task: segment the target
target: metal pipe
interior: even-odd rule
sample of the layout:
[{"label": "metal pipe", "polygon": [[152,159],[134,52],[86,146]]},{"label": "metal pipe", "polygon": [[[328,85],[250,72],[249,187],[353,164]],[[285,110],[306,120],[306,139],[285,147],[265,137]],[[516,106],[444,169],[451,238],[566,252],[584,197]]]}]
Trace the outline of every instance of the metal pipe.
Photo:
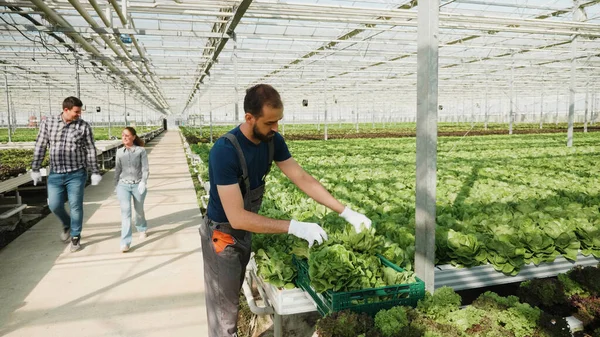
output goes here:
[{"label": "metal pipe", "polygon": [[574,36],[573,40],[571,43],[571,50],[573,57],[571,64],[571,75],[569,93],[569,108],[568,119],[567,142],[567,147],[572,147],[573,143],[573,130],[574,118],[575,92],[576,70],[576,65],[575,54],[577,46],[577,36]]},{"label": "metal pipe", "polygon": [[[212,55],[211,59],[204,63],[204,68],[201,73],[196,79],[192,88],[192,92],[189,97],[184,108],[185,110],[198,90],[204,79],[208,74],[213,65],[217,60],[220,54],[228,40],[225,36],[222,36],[218,42],[211,38],[208,43],[217,45]],[[227,28],[226,34],[229,36],[234,32],[238,24],[246,12],[253,0],[243,0],[236,8]],[[220,15],[225,13],[220,12]],[[109,0],[114,1],[116,0]]]},{"label": "metal pipe", "polygon": [[202,127],[203,117],[201,112],[201,108],[200,97],[197,97],[197,103],[198,115],[200,119],[200,123],[199,128],[200,138],[202,138]]},{"label": "metal pipe", "polygon": [[326,84],[327,80],[327,63],[324,63],[324,73],[323,90],[323,94],[324,114],[324,140],[328,139],[328,120],[327,93],[327,88]]},{"label": "metal pipe", "polygon": [[234,89],[235,95],[234,93],[235,101],[235,122],[237,123],[239,120],[239,107],[238,84],[238,70],[237,43],[237,38],[235,32],[232,32],[233,46],[233,54],[232,54],[234,66]]},{"label": "metal pipe", "polygon": [[213,116],[212,105],[211,100],[209,95],[209,113],[210,113],[209,117],[210,121],[209,120],[210,126],[210,142],[212,145],[213,141]]},{"label": "metal pipe", "polygon": [[127,98],[126,89],[124,86],[124,112],[125,126],[129,126],[128,124],[128,120],[127,115],[128,117],[127,106]]},{"label": "metal pipe", "polygon": [[125,21],[124,23],[126,26],[127,27],[128,25],[126,21],[127,15],[127,0],[121,0],[122,7],[121,8],[124,19],[125,17]]},{"label": "metal pipe", "polygon": [[[162,99],[156,96],[155,88],[150,87],[148,81],[146,81],[139,75],[140,69],[134,70],[130,63],[133,56],[128,50],[127,48],[120,39],[114,39],[121,48],[125,54],[125,58],[129,61],[122,62],[140,82],[147,88],[149,92],[155,94],[154,98],[155,101],[151,100],[159,109],[167,107],[163,104]],[[69,2],[80,14],[92,28],[97,29],[101,28],[97,23],[81,5],[78,0],[69,0]],[[120,58],[124,58],[118,49],[107,35],[101,34],[100,37],[113,52]],[[93,7],[98,15],[105,24],[108,22],[103,13],[100,7],[97,5]],[[137,89],[145,98],[145,93],[135,84],[131,86]]]},{"label": "metal pipe", "polygon": [[376,128],[375,127],[375,105],[374,98],[372,97],[371,101],[371,105],[372,123],[372,129]]},{"label": "metal pipe", "polygon": [[416,167],[415,240],[415,273],[425,282],[426,290],[431,292],[435,289],[434,283],[435,239],[436,217],[436,181],[437,159],[437,131],[438,101],[439,43],[438,37],[439,27],[439,0],[421,0],[418,7],[417,76],[417,112]]},{"label": "metal pipe", "polygon": [[[119,75],[123,80],[124,82],[128,83],[137,89],[145,97],[147,96],[142,90],[135,85],[135,83],[125,76],[122,71],[117,68],[110,62],[102,58],[103,55],[92,45],[79,34],[72,32],[66,32],[65,34],[78,43],[88,52],[101,59],[101,63],[109,69],[115,74]],[[42,0],[30,0],[34,5],[43,11],[50,20],[67,29],[72,31],[75,29],[70,24],[53,10]],[[83,11],[88,16],[87,12]],[[153,100],[147,99],[151,102]],[[160,110],[160,106],[158,106]]]},{"label": "metal pipe", "polygon": [[586,88],[585,103],[584,122],[584,133],[587,133],[588,131],[588,118],[589,98],[589,75],[588,77],[588,81],[586,81]]},{"label": "metal pipe", "polygon": [[355,81],[355,92],[354,96],[355,100],[355,104],[356,122],[356,133],[360,132],[359,131],[359,115],[358,96],[358,83],[359,82]]},{"label": "metal pipe", "polygon": [[108,122],[108,133],[109,139],[112,139],[111,128],[111,124],[110,105],[110,85],[107,81],[107,104]]},{"label": "metal pipe", "polygon": [[557,88],[556,109],[555,122],[555,126],[558,127],[559,111],[559,91]]},{"label": "metal pipe", "polygon": [[540,111],[540,129],[544,128],[543,127],[543,122],[544,98],[544,77],[542,76],[541,90],[541,94]]},{"label": "metal pipe", "polygon": [[47,79],[46,84],[48,92],[48,109],[49,107],[48,115],[50,116],[52,115],[51,111],[52,111],[51,103],[51,99],[50,86],[48,81]]},{"label": "metal pipe", "polygon": [[474,128],[475,124],[475,104],[473,94],[471,94],[471,128]]},{"label": "metal pipe", "polygon": [[[168,104],[164,98],[157,85],[154,72],[149,68],[149,62],[145,62],[144,65],[152,80],[154,80],[147,85],[151,85],[153,90],[149,90],[159,96],[155,97],[159,102],[163,104],[163,107],[168,107]],[[105,18],[100,7],[96,1],[97,0],[88,0],[106,26],[112,29],[113,25],[113,19],[112,14],[110,10],[110,6],[107,6],[106,11],[108,18]],[[133,43],[141,58],[145,59],[145,54],[137,42],[137,40],[134,35],[130,35]],[[124,25],[127,23],[127,19],[119,10],[117,5],[115,1],[111,1],[111,3],[115,9],[116,12],[119,17]],[[118,42],[124,51],[128,54],[128,51],[125,47],[120,40]],[[135,29],[134,23],[131,19],[129,22],[134,29]]]},{"label": "metal pipe", "polygon": [[489,81],[486,80],[486,86],[485,103],[485,107],[484,114],[485,112],[484,123],[484,130],[487,130],[488,128],[488,97],[489,85]]},{"label": "metal pipe", "polygon": [[12,143],[12,137],[11,112],[10,101],[8,83],[7,75],[8,67],[5,66],[4,78],[5,80],[5,92],[6,96],[7,112],[8,133],[8,143]]},{"label": "metal pipe", "polygon": [[[511,69],[510,91],[510,100],[509,121],[509,135],[513,135],[513,120],[514,108],[513,104],[514,96],[514,65]],[[514,59],[514,53],[510,56]]]},{"label": "metal pipe", "polygon": [[[113,17],[110,5],[107,5],[105,9],[106,13],[105,12],[106,18],[109,20],[104,21],[104,19],[102,16],[101,18],[104,22],[107,27],[112,28],[113,28]],[[95,4],[97,7],[97,4],[95,0],[88,0],[96,10],[98,13],[98,9],[96,9]]]},{"label": "metal pipe", "polygon": [[38,128],[39,128],[42,118],[42,109],[41,96],[38,96],[38,101],[39,115],[39,119],[37,123]]},{"label": "metal pipe", "polygon": [[592,127],[597,117],[596,106],[596,90],[594,90],[593,89],[592,94],[591,113],[590,124]]},{"label": "metal pipe", "polygon": [[80,94],[81,96],[80,87],[80,81],[78,69],[79,67],[79,61],[75,53],[74,52],[75,60],[75,67],[74,65],[75,71],[75,83],[76,81],[75,88],[75,94],[77,98],[81,99]]}]

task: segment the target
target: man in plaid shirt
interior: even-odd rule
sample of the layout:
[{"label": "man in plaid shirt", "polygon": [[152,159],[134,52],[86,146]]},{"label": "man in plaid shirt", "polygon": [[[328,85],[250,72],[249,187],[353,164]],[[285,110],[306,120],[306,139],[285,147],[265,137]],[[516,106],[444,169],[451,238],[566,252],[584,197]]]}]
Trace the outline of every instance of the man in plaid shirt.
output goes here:
[{"label": "man in plaid shirt", "polygon": [[[77,97],[67,97],[63,102],[63,111],[60,115],[50,117],[42,121],[36,141],[31,176],[35,186],[41,179],[40,168],[48,146],[50,150],[50,172],[47,179],[48,201],[50,210],[62,221],[63,229],[60,236],[65,243],[71,238],[71,252],[79,251],[83,217],[83,202],[84,190],[87,179],[87,167],[92,171],[91,181],[92,185],[98,185],[101,179],[98,167],[96,149],[92,129],[88,123],[80,119],[83,103]],[[64,204],[68,195],[70,210],[70,215],[65,211]]]}]

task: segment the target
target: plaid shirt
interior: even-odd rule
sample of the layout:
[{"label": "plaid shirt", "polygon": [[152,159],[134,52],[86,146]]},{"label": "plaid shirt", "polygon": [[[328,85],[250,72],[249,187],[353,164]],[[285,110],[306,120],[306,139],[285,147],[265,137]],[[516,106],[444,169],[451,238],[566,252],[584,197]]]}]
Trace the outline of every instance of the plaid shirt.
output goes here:
[{"label": "plaid shirt", "polygon": [[39,171],[46,152],[48,144],[50,149],[50,168],[53,173],[66,173],[75,171],[82,168],[88,167],[94,174],[99,174],[97,159],[97,154],[92,129],[89,124],[81,119],[66,123],[62,120],[62,115],[49,117],[42,121],[36,141],[32,166],[32,171]]}]

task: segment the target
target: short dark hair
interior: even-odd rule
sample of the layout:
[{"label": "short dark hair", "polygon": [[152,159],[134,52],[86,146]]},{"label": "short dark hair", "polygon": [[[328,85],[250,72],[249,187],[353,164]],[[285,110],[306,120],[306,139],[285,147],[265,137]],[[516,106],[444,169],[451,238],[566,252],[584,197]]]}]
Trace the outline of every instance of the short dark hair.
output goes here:
[{"label": "short dark hair", "polygon": [[76,97],[70,96],[71,97],[67,97],[63,102],[63,109],[66,109],[71,110],[74,106],[79,107],[83,107],[83,104],[81,100]]},{"label": "short dark hair", "polygon": [[276,89],[271,86],[267,84],[258,84],[246,90],[246,95],[244,99],[244,111],[251,114],[257,118],[262,116],[262,108],[266,105],[272,108],[282,108],[283,104],[280,96]]}]

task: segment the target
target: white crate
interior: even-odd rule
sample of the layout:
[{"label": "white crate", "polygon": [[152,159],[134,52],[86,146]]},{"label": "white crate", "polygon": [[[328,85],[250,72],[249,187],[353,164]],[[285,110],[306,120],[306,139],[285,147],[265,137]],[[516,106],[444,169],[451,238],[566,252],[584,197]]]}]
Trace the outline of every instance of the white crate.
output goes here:
[{"label": "white crate", "polygon": [[570,329],[572,333],[583,330],[583,322],[573,316],[568,316],[570,317],[566,317],[566,319],[569,325]]},{"label": "white crate", "polygon": [[313,301],[305,291],[299,288],[287,289],[279,289],[257,276],[256,271],[257,271],[254,259],[252,258],[248,266],[248,269],[252,278],[264,291],[270,304],[271,304],[277,314],[284,315],[296,314],[316,311],[316,307]]}]

